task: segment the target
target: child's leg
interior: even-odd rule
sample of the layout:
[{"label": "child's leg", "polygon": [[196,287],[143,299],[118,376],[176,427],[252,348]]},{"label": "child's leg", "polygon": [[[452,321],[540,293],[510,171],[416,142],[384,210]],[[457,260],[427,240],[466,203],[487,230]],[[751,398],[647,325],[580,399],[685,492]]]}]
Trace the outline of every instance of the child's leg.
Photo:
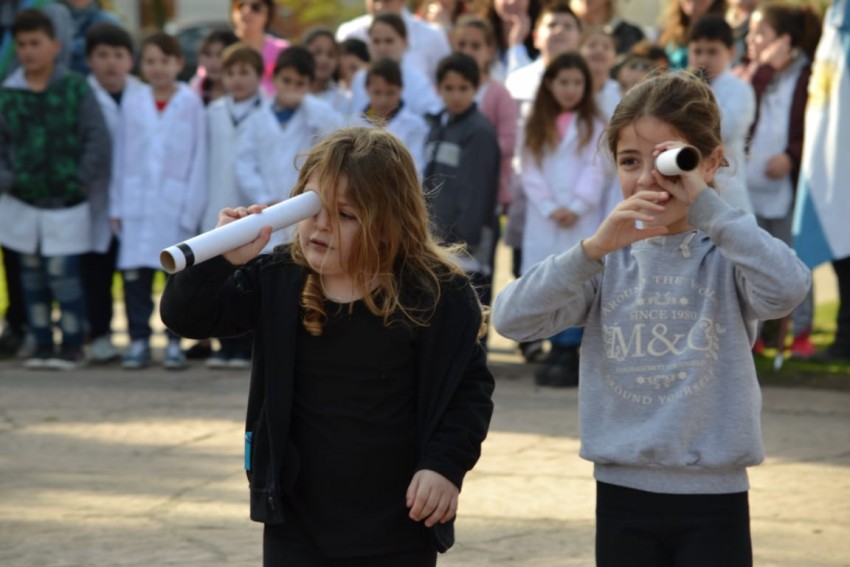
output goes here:
[{"label": "child's leg", "polygon": [[679,567],[752,567],[752,555],[749,522],[748,493],[705,495],[656,494],[597,482],[597,520],[596,553],[598,567],[617,567],[623,565],[638,567],[662,566]]},{"label": "child's leg", "polygon": [[117,241],[114,237],[108,251],[104,253],[90,253],[83,256],[83,282],[86,296],[87,316],[90,338],[93,340],[111,335],[111,323],[113,316],[113,300],[112,291],[113,277],[116,265]]},{"label": "child's leg", "polygon": [[45,259],[36,254],[18,254],[20,265],[20,277],[22,294],[31,331],[35,340],[37,351],[52,350],[54,345],[52,333],[51,306],[52,300],[48,284]]},{"label": "child's leg", "polygon": [[152,284],[155,270],[148,268],[138,268],[122,271],[124,289],[126,314],[128,323],[128,329],[131,341],[149,341],[152,334],[152,329],[150,323],[150,318],[153,312],[154,304],[152,297]]},{"label": "child's leg", "polygon": [[63,351],[77,351],[82,348],[84,326],[86,318],[85,298],[83,288],[81,274],[81,255],[66,255],[45,258],[49,285],[53,297],[59,304],[61,312],[60,325],[62,332],[62,345]]}]

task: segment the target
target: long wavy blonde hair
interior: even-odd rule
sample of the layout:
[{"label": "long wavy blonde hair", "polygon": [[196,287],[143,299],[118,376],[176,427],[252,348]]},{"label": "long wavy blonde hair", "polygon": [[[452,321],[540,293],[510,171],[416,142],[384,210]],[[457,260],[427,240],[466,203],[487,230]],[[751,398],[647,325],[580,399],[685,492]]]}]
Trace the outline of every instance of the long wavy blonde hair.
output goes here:
[{"label": "long wavy blonde hair", "polygon": [[[369,310],[389,324],[398,315],[415,326],[427,326],[434,305],[439,301],[441,283],[464,274],[452,260],[452,249],[440,247],[431,234],[426,206],[410,153],[396,137],[379,128],[346,128],[334,132],[313,148],[300,169],[298,181],[292,192],[293,196],[303,193],[310,178],[316,174],[322,200],[332,219],[338,219],[336,191],[344,182],[346,189],[346,199],[355,211],[360,228],[354,239],[346,268]],[[325,298],[320,275],[309,268],[298,238],[294,238],[292,253],[295,262],[307,268],[308,272],[301,299],[304,316],[303,323],[308,332],[315,336],[321,335],[327,316],[324,307]]]}]

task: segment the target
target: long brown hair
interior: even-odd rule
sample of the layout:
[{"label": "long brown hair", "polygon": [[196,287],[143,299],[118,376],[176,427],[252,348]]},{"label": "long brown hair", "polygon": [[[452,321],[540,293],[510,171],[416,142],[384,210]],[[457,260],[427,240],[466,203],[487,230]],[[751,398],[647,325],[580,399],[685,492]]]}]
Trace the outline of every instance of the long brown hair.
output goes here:
[{"label": "long brown hair", "polygon": [[[310,177],[317,176],[323,204],[331,213],[330,218],[338,218],[335,192],[342,182],[347,188],[346,198],[355,211],[360,227],[352,245],[346,269],[371,313],[384,318],[386,325],[399,316],[415,326],[427,326],[432,308],[439,301],[441,283],[464,274],[451,259],[452,250],[440,247],[430,233],[427,210],[411,154],[396,137],[379,128],[346,128],[334,132],[314,147],[300,169],[298,181],[292,192],[293,196],[303,193]],[[303,323],[310,335],[321,335],[326,317],[321,277],[309,268],[298,238],[294,238],[292,253],[295,262],[308,268],[308,274],[300,302],[305,312]]]},{"label": "long brown hair", "polygon": [[568,52],[560,55],[551,61],[545,70],[525,129],[525,144],[539,164],[547,151],[558,147],[557,117],[563,110],[552,94],[550,84],[563,69],[577,69],[582,73],[585,83],[583,95],[576,109],[580,147],[586,146],[591,140],[594,129],[594,122],[599,116],[594,96],[592,78],[589,68],[583,57],[575,52]]}]

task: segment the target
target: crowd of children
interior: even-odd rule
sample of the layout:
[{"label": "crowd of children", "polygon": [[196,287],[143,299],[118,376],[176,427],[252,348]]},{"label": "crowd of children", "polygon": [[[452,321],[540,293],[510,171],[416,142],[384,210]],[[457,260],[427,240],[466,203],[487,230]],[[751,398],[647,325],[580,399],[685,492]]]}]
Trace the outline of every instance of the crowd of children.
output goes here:
[{"label": "crowd of children", "polygon": [[[220,208],[273,203],[289,197],[303,157],[319,140],[344,126],[382,127],[399,138],[412,155],[431,212],[434,232],[447,242],[466,246],[456,260],[473,276],[484,302],[489,303],[496,244],[500,238],[514,250],[513,273],[519,277],[541,260],[589,236],[620,199],[619,181],[597,141],[624,93],[648,75],[660,73],[669,65],[664,50],[646,41],[642,29],[615,19],[613,3],[550,2],[534,8],[533,17],[489,11],[453,14],[450,28],[433,26],[410,14],[402,0],[371,4],[370,13],[334,29],[312,28],[294,46],[267,33],[275,5],[271,2],[233,2],[234,31],[214,30],[199,45],[199,69],[187,86],[176,79],[184,64],[179,42],[162,32],[145,39],[137,55],[131,35],[111,21],[88,27],[85,46],[89,80],[70,90],[55,52],[60,48],[51,21],[38,11],[21,12],[14,31],[22,67],[5,81],[0,102],[14,117],[57,97],[80,110],[48,124],[74,133],[34,138],[24,130],[38,126],[6,119],[3,151],[22,162],[29,154],[17,146],[22,138],[66,141],[75,163],[40,168],[39,176],[70,175],[76,180],[59,194],[12,163],[2,185],[1,217],[21,219],[36,210],[39,219],[85,211],[85,233],[70,235],[72,223],[39,220],[0,227],[11,304],[0,346],[6,356],[24,351],[28,367],[74,368],[87,360],[104,363],[120,357],[111,339],[113,272],[121,274],[130,342],[121,359],[124,368],[141,368],[151,363],[152,284],[162,248],[215,226]],[[771,4],[750,16],[749,53],[737,67],[736,34],[723,17],[712,13],[666,32],[668,41],[709,82],[721,110],[725,162],[717,174],[719,194],[728,202],[755,215],[762,227],[789,243],[793,197],[802,144],[802,115],[817,23],[808,10]],[[551,336],[548,357],[540,339],[519,344],[527,361],[543,361],[536,373],[539,385],[576,385],[581,328]],[[204,341],[182,351],[179,336],[169,333],[163,361],[168,368],[185,368],[187,357],[208,357],[210,367],[246,367],[250,361],[250,339],[223,338],[217,351]],[[810,356],[811,295],[794,317],[794,355]],[[62,344],[53,346],[50,300],[60,304]],[[292,233],[274,234],[268,249],[289,239]],[[130,74],[137,57],[142,81]],[[44,113],[61,112],[47,104]]]},{"label": "crowd of children", "polygon": [[[581,17],[565,2],[546,3],[530,22],[515,14],[503,28],[475,15],[447,19],[439,29],[411,16],[402,0],[370,1],[371,13],[333,30],[314,28],[295,46],[267,34],[273,1],[232,2],[236,34],[214,31],[201,45],[201,68],[189,85],[176,80],[184,63],[179,41],[163,32],[145,38],[138,54],[142,82],[130,74],[136,55],[131,35],[113,22],[91,25],[86,34],[87,81],[56,61],[61,48],[52,20],[40,10],[20,11],[11,27],[20,64],[0,88],[0,235],[11,303],[5,330],[33,336],[25,367],[67,369],[120,357],[111,339],[113,275],[120,272],[130,341],[120,363],[130,370],[150,365],[154,281],[161,249],[300,193],[316,191],[323,208],[290,231],[263,229],[254,241],[169,278],[160,309],[169,337],[162,362],[170,369],[187,367],[181,336],[200,340],[191,350],[201,352],[218,336],[209,367],[252,368],[245,442],[252,518],[263,523],[265,564],[435,565],[437,553],[450,547],[462,478],[476,463],[492,412],[493,378],[486,366],[486,308],[491,302],[496,245],[501,236],[513,250],[515,280],[492,302],[495,329],[516,340],[528,360],[540,360],[545,339],[552,347],[534,375],[539,386],[579,386],[583,457],[593,462],[597,486],[597,565],[751,565],[747,468],[761,462],[760,395],[750,348],[760,348],[760,323],[794,311],[794,354],[811,356],[811,274],[789,247],[795,188],[802,153],[803,112],[818,24],[810,9],[780,5],[759,7],[749,16],[748,57],[736,67],[736,34],[713,4],[677,3],[663,39],[689,73],[665,73],[664,51],[642,41],[639,28],[596,24],[613,18],[613,3],[582,4]],[[696,147],[702,159],[691,171],[664,177],[654,165],[661,152]],[[53,305],[59,305],[61,344],[54,344]],[[534,62],[518,31],[528,27]]]}]

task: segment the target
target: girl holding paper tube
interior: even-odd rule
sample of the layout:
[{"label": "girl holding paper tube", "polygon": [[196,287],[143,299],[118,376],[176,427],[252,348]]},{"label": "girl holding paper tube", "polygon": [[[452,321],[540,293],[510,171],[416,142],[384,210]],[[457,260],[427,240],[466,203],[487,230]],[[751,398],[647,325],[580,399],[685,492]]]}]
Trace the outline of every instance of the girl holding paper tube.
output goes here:
[{"label": "girl holding paper tube", "polygon": [[[337,131],[314,147],[303,165],[293,195],[315,190],[324,204],[319,213],[300,222],[294,242],[257,257],[269,239],[270,227],[264,228],[253,242],[171,276],[161,300],[161,316],[169,328],[187,337],[233,336],[253,331],[253,367],[247,414],[245,463],[251,491],[251,518],[264,524],[264,565],[435,565],[437,552],[445,551],[454,541],[453,524],[463,477],[476,463],[492,412],[493,382],[479,338],[483,332],[482,309],[466,276],[451,260],[452,251],[439,247],[429,233],[426,209],[411,155],[396,138],[380,129],[352,128]],[[219,225],[262,211],[262,206],[222,210]]]},{"label": "girl holding paper tube", "polygon": [[[805,298],[812,275],[788,246],[759,227],[754,217],[726,203],[712,187],[716,172],[724,161],[720,133],[720,114],[709,86],[695,76],[671,74],[646,78],[627,92],[608,123],[606,140],[615,162],[624,197],[593,234],[566,251],[543,260],[506,287],[494,302],[493,321],[497,331],[517,341],[534,340],[574,326],[584,326],[580,373],[581,456],[593,463],[597,485],[596,566],[667,565],[746,567],[752,566],[747,469],[765,458],[760,425],[761,395],[750,348],[755,338],[757,320],[784,316]],[[680,159],[677,172],[658,157],[688,146],[696,146],[702,158],[698,165]]]}]

